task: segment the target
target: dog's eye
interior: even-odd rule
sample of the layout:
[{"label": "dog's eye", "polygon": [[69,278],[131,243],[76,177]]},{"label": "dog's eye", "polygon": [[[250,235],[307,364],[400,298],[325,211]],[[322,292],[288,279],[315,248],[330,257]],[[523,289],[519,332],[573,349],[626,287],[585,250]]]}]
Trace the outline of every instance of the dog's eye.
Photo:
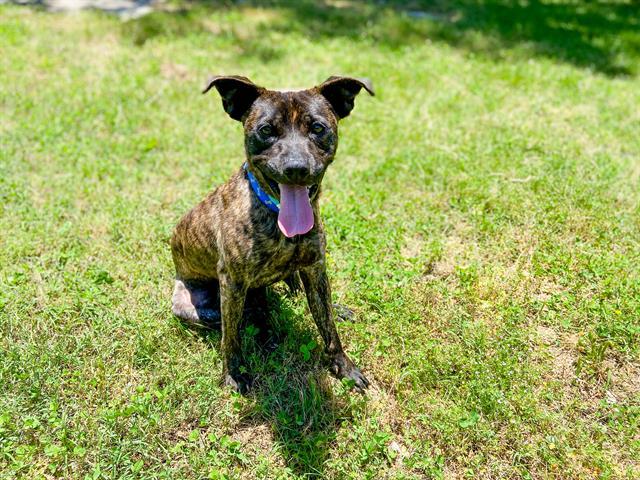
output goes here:
[{"label": "dog's eye", "polygon": [[311,126],[311,130],[314,134],[318,135],[323,133],[326,129],[324,125],[322,123],[318,122],[314,122]]},{"label": "dog's eye", "polygon": [[275,133],[275,129],[270,125],[262,125],[258,130],[260,134],[264,137],[270,137],[274,135]]}]

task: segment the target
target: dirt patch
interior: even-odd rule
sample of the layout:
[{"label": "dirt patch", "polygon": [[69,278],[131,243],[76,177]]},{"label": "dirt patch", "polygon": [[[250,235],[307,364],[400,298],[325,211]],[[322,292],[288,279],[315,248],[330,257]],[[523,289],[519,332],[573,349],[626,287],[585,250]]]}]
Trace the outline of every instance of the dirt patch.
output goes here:
[{"label": "dirt patch", "polygon": [[471,239],[469,234],[471,227],[462,219],[455,223],[444,243],[442,254],[439,259],[431,264],[427,270],[426,280],[432,280],[448,277],[454,273],[456,265],[463,263],[467,260],[478,257],[477,250],[477,244]]},{"label": "dirt patch", "polygon": [[407,238],[404,244],[401,249],[401,254],[404,258],[409,259],[414,259],[419,257],[421,253],[424,244],[424,240],[421,235],[415,235]]},{"label": "dirt patch", "polygon": [[375,418],[379,419],[381,425],[386,425],[389,429],[395,433],[401,433],[403,429],[403,425],[401,420],[400,409],[397,403],[395,396],[392,391],[384,389],[372,376],[368,376],[371,383],[367,393],[369,399],[367,407],[375,412]]},{"label": "dirt patch", "polygon": [[[237,427],[231,436],[233,440],[239,442],[243,452],[251,458],[256,458],[266,455],[272,465],[282,468],[286,466],[283,456],[278,454],[278,446],[270,425],[257,423],[255,424],[242,424]],[[254,478],[249,470],[248,472],[240,478]]]},{"label": "dirt patch", "polygon": [[536,332],[540,340],[546,347],[550,357],[551,365],[551,373],[553,378],[569,385],[576,377],[575,370],[577,359],[577,350],[578,338],[576,335],[564,336],[558,335],[556,331],[550,327],[541,325],[537,327]]},{"label": "dirt patch", "polygon": [[600,365],[598,375],[579,374],[580,348],[579,343],[580,337],[575,334],[568,335],[559,333],[551,327],[541,325],[536,328],[536,333],[539,340],[543,345],[543,361],[549,365],[548,379],[561,383],[563,389],[568,397],[579,397],[584,403],[584,407],[591,411],[597,409],[600,402],[605,402],[610,405],[627,404],[640,401],[640,364],[636,362],[622,362],[618,359],[609,358],[604,360]]},{"label": "dirt patch", "polygon": [[640,402],[640,364],[634,362],[621,364],[612,360],[606,360],[603,364],[608,374],[610,382],[609,388],[606,393],[606,399],[609,404],[626,403],[630,401],[636,401]]},{"label": "dirt patch", "polygon": [[562,292],[563,288],[555,283],[548,279],[543,278],[539,282],[535,288],[532,294],[532,299],[541,302],[545,302],[549,300],[554,296]]}]

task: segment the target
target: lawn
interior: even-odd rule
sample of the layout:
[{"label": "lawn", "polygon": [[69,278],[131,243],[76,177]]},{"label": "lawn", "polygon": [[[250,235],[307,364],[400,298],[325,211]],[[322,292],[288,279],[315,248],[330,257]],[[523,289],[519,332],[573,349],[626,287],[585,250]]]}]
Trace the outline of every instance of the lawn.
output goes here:
[{"label": "lawn", "polygon": [[[164,4],[163,11],[125,22],[105,13],[52,14],[36,7],[0,6],[0,478],[138,479],[262,478],[395,479],[450,478],[640,478],[640,12],[632,2],[405,2],[305,2]],[[337,324],[347,350],[373,383],[366,396],[356,394],[327,374],[318,335],[303,298],[276,284],[272,292],[273,320],[285,337],[277,351],[264,353],[246,331],[243,348],[257,380],[251,395],[241,398],[221,386],[220,333],[190,330],[170,314],[173,271],[168,240],[179,217],[243,163],[242,128],[223,113],[218,93],[199,94],[208,76],[215,73],[243,74],[267,88],[311,86],[336,73],[370,77],[377,96],[361,95],[351,116],[342,122],[339,152],[325,179],[321,206],[328,237],[328,263],[335,301],[353,307],[355,319]]]}]

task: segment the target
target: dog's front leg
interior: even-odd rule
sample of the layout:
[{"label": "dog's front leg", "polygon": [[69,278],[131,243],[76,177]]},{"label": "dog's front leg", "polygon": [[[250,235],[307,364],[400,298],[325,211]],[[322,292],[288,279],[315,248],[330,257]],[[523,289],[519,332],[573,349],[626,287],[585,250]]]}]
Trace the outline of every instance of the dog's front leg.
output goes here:
[{"label": "dog's front leg", "polygon": [[299,271],[306,293],[309,307],[313,318],[319,330],[325,344],[325,351],[331,360],[331,371],[339,378],[347,378],[353,380],[358,391],[362,392],[370,385],[366,378],[350,359],[344,351],[333,319],[330,284],[326,272],[324,260]]},{"label": "dog's front leg", "polygon": [[241,372],[242,361],[239,329],[242,318],[247,288],[242,284],[234,281],[227,275],[221,275],[219,279],[220,283],[220,291],[222,326],[223,375],[225,384],[242,394],[246,393],[250,386],[250,379]]}]

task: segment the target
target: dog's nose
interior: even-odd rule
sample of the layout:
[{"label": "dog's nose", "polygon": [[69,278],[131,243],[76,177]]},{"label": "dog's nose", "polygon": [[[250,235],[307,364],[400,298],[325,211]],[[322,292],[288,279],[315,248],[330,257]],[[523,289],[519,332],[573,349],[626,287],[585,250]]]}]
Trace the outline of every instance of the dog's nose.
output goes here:
[{"label": "dog's nose", "polygon": [[309,170],[308,166],[302,163],[296,163],[285,166],[283,173],[287,179],[293,183],[299,182],[305,180],[309,174]]}]

